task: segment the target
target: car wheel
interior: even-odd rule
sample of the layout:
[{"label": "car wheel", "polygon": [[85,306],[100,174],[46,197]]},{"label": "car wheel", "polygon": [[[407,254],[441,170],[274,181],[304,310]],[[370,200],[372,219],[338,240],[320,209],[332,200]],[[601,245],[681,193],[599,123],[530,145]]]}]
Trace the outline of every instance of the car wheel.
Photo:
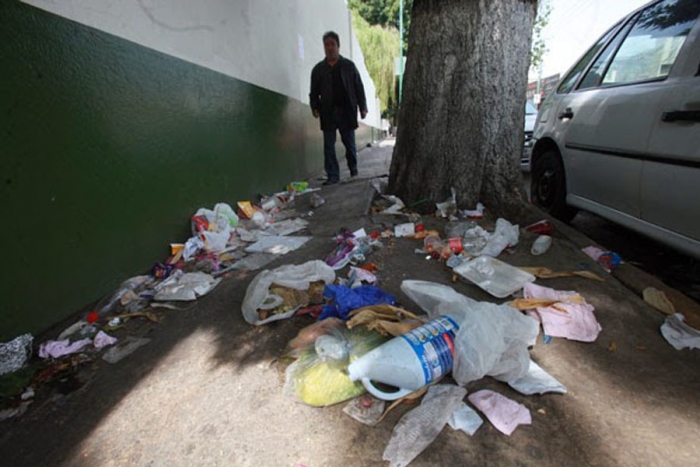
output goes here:
[{"label": "car wheel", "polygon": [[558,152],[554,150],[549,150],[537,158],[532,168],[531,189],[531,196],[533,203],[546,212],[559,219],[565,222],[571,221],[575,215],[577,210],[566,205],[566,183],[564,167]]}]

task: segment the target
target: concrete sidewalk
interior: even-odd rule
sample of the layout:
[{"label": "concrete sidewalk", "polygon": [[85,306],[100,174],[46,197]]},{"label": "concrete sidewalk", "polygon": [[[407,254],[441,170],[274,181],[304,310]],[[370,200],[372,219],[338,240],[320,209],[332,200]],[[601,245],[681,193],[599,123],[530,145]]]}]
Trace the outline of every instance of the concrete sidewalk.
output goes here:
[{"label": "concrete sidewalk", "polygon": [[[308,407],[283,395],[284,367],[278,361],[288,341],[313,319],[301,316],[260,327],[249,326],[241,316],[241,303],[248,284],[257,272],[228,274],[214,291],[183,310],[166,310],[160,324],[142,324],[127,331],[152,338],[150,343],[114,366],[99,360],[70,379],[37,395],[37,402],[19,419],[1,422],[0,452],[4,465],[119,466],[180,466],[203,465],[240,466],[383,466],[382,453],[399,418],[413,407],[400,406],[375,428],[362,425],[342,413],[343,404],[323,409]],[[700,358],[698,352],[674,350],[658,333],[664,317],[579,251],[586,240],[557,223],[551,251],[537,258],[528,253],[535,235],[523,234],[514,254],[504,253],[498,258],[516,266],[545,266],[555,270],[576,270],[583,264],[606,279],[603,283],[575,277],[536,281],[558,290],[575,290],[596,308],[594,312],[603,330],[595,343],[583,343],[557,338],[545,345],[540,337],[531,352],[532,359],[569,388],[566,395],[524,396],[488,377],[468,385],[469,392],[490,388],[528,407],[532,415],[532,426],[520,426],[510,437],[503,435],[486,421],[472,438],[448,427],[410,466],[474,465],[489,466],[689,466],[700,460]],[[359,153],[360,177],[321,190],[325,203],[309,217],[312,240],[301,249],[281,257],[265,269],[323,258],[335,247],[332,235],[341,228],[377,230],[401,221],[399,217],[369,214],[370,178],[388,173],[392,147],[370,147]],[[401,306],[415,312],[421,312],[398,288],[404,279],[430,280],[454,287],[459,292],[481,301],[497,301],[469,282],[451,282],[452,274],[443,264],[413,253],[423,243],[408,239],[394,239],[368,258],[379,266],[379,287],[396,296]],[[425,227],[443,230],[444,220],[424,217]],[[308,212],[306,194],[297,201],[297,211]],[[522,222],[539,220],[536,214],[524,213]]]}]

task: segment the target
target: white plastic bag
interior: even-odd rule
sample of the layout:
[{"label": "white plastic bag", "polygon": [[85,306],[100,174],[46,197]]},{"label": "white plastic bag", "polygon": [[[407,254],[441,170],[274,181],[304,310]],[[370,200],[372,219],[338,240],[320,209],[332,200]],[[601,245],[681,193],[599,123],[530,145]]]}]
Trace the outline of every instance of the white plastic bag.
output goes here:
[{"label": "white plastic bag", "polygon": [[219,232],[213,231],[204,231],[199,233],[199,236],[203,243],[203,247],[205,251],[213,253],[219,253],[226,249],[230,235],[230,228],[228,228],[224,231]]},{"label": "white plastic bag", "polygon": [[539,322],[506,305],[498,305],[486,302],[478,302],[458,293],[450,287],[440,284],[423,281],[408,280],[402,282],[401,290],[429,314],[431,318],[444,314],[459,315],[462,324],[455,338],[455,359],[452,375],[460,385],[464,385],[488,375],[505,382],[520,378],[527,373],[530,362],[528,347],[534,345],[539,331]]},{"label": "white plastic bag", "polygon": [[487,244],[481,252],[481,255],[496,257],[506,248],[516,246],[519,240],[519,226],[511,224],[510,222],[502,218],[498,218],[496,224],[495,232],[489,237]]},{"label": "white plastic bag", "polygon": [[315,260],[299,265],[285,265],[275,269],[263,271],[257,275],[249,285],[246,291],[242,306],[242,311],[244,318],[249,324],[260,325],[270,322],[291,317],[296,311],[296,309],[280,314],[275,314],[264,320],[259,320],[258,310],[262,304],[269,300],[276,300],[275,295],[269,293],[270,286],[274,284],[299,290],[307,290],[312,282],[323,281],[327,284],[333,283],[335,279],[335,271],[321,260]]}]

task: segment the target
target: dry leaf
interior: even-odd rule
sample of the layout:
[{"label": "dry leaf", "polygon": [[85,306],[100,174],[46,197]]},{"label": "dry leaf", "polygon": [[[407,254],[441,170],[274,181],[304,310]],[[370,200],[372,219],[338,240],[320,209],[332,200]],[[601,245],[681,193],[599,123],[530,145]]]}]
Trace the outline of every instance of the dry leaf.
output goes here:
[{"label": "dry leaf", "polygon": [[146,318],[151,321],[155,323],[159,323],[159,319],[155,313],[151,312],[132,312],[134,313],[129,313],[117,315],[118,318],[123,319],[142,317]]},{"label": "dry leaf", "polygon": [[589,271],[563,271],[557,272],[545,267],[521,267],[520,269],[533,275],[541,279],[546,279],[564,277],[572,277],[576,276],[598,281],[602,282],[605,280],[597,275]]},{"label": "dry leaf", "polygon": [[[519,310],[528,310],[540,307],[552,307],[556,308],[554,305],[558,303],[566,303],[583,304],[584,300],[582,296],[577,294],[559,300],[545,299],[517,299],[508,303],[508,305]],[[557,308],[560,311],[566,312],[567,311]]]},{"label": "dry leaf", "polygon": [[676,313],[675,307],[663,291],[660,290],[653,287],[648,287],[643,290],[643,297],[645,301],[664,314],[670,316]]},{"label": "dry leaf", "polygon": [[590,271],[573,271],[572,274],[576,276],[583,277],[588,279],[595,280],[601,282],[605,282],[603,281],[605,280],[596,274]]}]

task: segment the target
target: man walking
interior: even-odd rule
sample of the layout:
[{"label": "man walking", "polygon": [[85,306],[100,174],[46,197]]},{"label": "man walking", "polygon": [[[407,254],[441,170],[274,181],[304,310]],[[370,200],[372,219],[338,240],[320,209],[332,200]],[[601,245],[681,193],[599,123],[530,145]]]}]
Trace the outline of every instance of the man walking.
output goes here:
[{"label": "man walking", "polygon": [[359,73],[354,62],[339,55],[339,35],[332,31],[323,34],[325,58],[314,67],[311,74],[310,105],[315,118],[320,118],[321,129],[324,135],[324,165],[327,176],[324,185],[339,183],[339,166],[335,151],[336,129],[340,132],[342,142],[345,148],[348,167],[352,177],[357,176],[357,156],[354,131],[358,126],[357,115],[358,107],[362,120],[366,117],[367,107],[364,89]]}]

